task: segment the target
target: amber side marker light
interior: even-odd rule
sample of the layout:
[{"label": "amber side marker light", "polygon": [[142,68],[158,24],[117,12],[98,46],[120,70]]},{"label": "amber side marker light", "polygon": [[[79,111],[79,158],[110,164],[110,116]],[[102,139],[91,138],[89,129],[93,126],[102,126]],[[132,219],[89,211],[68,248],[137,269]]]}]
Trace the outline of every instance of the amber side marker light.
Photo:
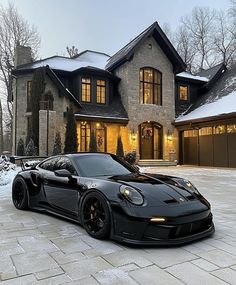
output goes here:
[{"label": "amber side marker light", "polygon": [[166,220],[166,218],[162,217],[154,217],[149,220],[152,222],[165,222]]}]

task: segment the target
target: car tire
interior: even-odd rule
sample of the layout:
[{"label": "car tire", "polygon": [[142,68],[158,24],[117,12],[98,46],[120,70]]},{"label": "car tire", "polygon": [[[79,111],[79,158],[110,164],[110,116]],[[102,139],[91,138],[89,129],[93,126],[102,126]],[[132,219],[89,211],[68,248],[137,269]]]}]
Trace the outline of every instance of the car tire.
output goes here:
[{"label": "car tire", "polygon": [[98,239],[103,239],[107,238],[110,234],[110,227],[111,223],[109,207],[108,206],[107,201],[103,195],[94,191],[93,191],[88,194],[85,197],[82,203],[81,208],[81,221],[84,228],[91,237]]},{"label": "car tire", "polygon": [[27,185],[25,181],[22,177],[18,176],[20,177],[16,177],[13,183],[12,190],[12,199],[14,206],[18,209],[22,210],[26,210],[28,207],[28,189]]}]

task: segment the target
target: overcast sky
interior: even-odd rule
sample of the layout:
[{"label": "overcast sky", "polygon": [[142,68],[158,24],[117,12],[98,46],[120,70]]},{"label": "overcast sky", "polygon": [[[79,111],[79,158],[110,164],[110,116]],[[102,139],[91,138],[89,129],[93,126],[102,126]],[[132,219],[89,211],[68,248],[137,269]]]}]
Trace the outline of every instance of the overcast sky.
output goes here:
[{"label": "overcast sky", "polygon": [[[206,6],[217,9],[222,9],[226,10],[230,5],[230,0],[119,0],[115,1],[111,0],[14,0],[13,2],[22,16],[31,24],[36,26],[41,36],[41,48],[39,52],[40,57],[42,58],[58,54],[62,54],[66,55],[66,45],[70,46],[75,45],[81,51],[88,49],[100,51],[112,55],[133,38],[155,21],[158,21],[160,25],[167,22],[173,31],[177,25],[181,17],[191,12],[192,8],[198,6]],[[7,4],[8,0],[0,0],[3,5]]]}]

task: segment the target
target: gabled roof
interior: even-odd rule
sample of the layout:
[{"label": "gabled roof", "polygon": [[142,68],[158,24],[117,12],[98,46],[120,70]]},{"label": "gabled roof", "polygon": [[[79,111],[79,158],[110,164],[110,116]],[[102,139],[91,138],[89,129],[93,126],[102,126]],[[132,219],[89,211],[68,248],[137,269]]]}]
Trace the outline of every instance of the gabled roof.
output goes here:
[{"label": "gabled roof", "polygon": [[188,122],[192,122],[206,119],[210,120],[212,118],[219,117],[236,113],[236,65],[229,70],[226,70],[212,88],[212,89],[203,95],[204,96],[199,97],[195,104],[184,114],[178,117],[175,122],[176,125],[180,125]]},{"label": "gabled roof", "polygon": [[87,50],[82,52],[76,56],[72,58],[60,56],[54,56],[33,62],[34,63],[25,64],[17,67],[17,72],[27,70],[34,69],[45,66],[49,65],[51,69],[56,70],[60,70],[70,72],[72,72],[81,68],[87,67],[91,67],[104,70],[107,63],[107,61],[110,57],[110,56],[104,53],[97,52],[89,50]]},{"label": "gabled roof", "polygon": [[57,87],[63,95],[64,95],[73,101],[77,106],[81,107],[81,105],[74,95],[68,90],[57,76],[49,66],[46,66],[46,73],[52,81]]},{"label": "gabled roof", "polygon": [[174,67],[175,72],[180,72],[184,70],[185,70],[186,66],[185,64],[177,52],[160,27],[157,22],[155,22],[145,30],[125,46],[121,49],[108,60],[108,64],[106,66],[107,69],[111,71],[121,65],[125,62],[130,60],[133,55],[135,50],[144,40],[150,36],[153,36],[156,41],[166,55],[172,63]]},{"label": "gabled roof", "polygon": [[205,70],[203,70],[197,73],[196,76],[204,77],[208,79],[209,82],[225,65],[222,63],[221,63],[217,65]]}]

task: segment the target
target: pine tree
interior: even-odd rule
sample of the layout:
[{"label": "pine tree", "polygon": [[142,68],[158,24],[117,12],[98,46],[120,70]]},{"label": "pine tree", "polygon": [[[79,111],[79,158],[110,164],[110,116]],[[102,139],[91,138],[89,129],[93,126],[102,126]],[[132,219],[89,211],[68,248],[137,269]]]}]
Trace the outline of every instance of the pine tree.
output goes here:
[{"label": "pine tree", "polygon": [[37,147],[35,147],[34,142],[32,139],[30,139],[28,145],[26,147],[26,151],[25,149],[26,156],[37,156]]},{"label": "pine tree", "polygon": [[71,105],[70,107],[67,114],[67,121],[65,139],[65,143],[64,152],[66,153],[70,153],[77,152],[78,145],[77,138],[77,133],[76,122],[74,116],[73,108]]},{"label": "pine tree", "polygon": [[62,153],[62,148],[61,137],[59,132],[56,133],[56,134],[53,150],[53,155],[57,155]]},{"label": "pine tree", "polygon": [[97,144],[95,135],[94,131],[91,131],[90,141],[89,150],[91,152],[97,152]]},{"label": "pine tree", "polygon": [[45,68],[43,67],[41,68],[36,69],[33,75],[32,86],[32,98],[31,102],[32,118],[32,134],[28,134],[28,137],[31,137],[34,142],[38,150],[39,144],[39,119],[40,101],[45,89]]},{"label": "pine tree", "polygon": [[25,155],[25,151],[24,142],[22,138],[20,138],[18,142],[17,149],[17,155],[20,156],[24,156]]},{"label": "pine tree", "polygon": [[121,136],[118,136],[117,142],[117,146],[116,155],[121,158],[125,157],[124,156],[123,144],[122,141]]}]

